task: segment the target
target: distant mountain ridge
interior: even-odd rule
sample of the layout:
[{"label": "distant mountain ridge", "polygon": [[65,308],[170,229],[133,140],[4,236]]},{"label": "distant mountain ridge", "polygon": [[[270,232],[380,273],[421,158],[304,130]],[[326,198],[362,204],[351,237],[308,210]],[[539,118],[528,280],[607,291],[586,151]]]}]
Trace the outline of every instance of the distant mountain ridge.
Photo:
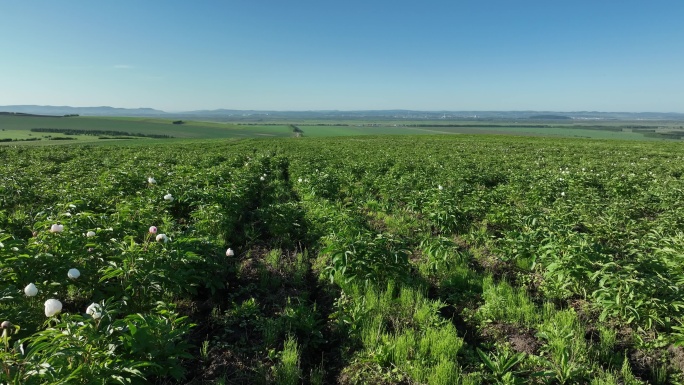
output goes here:
[{"label": "distant mountain ridge", "polygon": [[251,110],[218,109],[212,110],[200,110],[180,112],[168,112],[151,108],[119,108],[107,106],[89,107],[22,105],[0,106],[0,112],[6,112],[45,115],[67,115],[76,114],[86,116],[145,117],[153,117],[174,119],[181,118],[195,119],[202,118],[218,120],[237,120],[254,121],[284,119],[364,119],[397,120],[405,119],[418,120],[496,120],[527,119],[538,120],[542,119],[551,120],[676,120],[684,120],[684,113],[638,112],[610,112],[588,111],[561,112],[557,111],[431,111],[407,110],[358,110],[354,111],[326,110],[299,111]]},{"label": "distant mountain ridge", "polygon": [[88,116],[157,116],[166,115],[167,113],[163,111],[150,108],[139,108],[133,109],[109,107],[110,106],[88,107],[54,106],[24,105],[10,105],[8,106],[0,106],[0,112],[8,112],[34,114],[53,115],[59,115],[76,114]]}]

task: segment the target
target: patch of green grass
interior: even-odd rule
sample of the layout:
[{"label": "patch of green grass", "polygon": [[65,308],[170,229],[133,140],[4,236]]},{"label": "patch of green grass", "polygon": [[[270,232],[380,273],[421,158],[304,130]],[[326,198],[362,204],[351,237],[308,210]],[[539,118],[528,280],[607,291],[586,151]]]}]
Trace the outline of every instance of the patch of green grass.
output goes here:
[{"label": "patch of green grass", "polygon": [[643,140],[657,140],[659,139],[644,137],[643,133],[627,131],[617,131],[607,130],[612,126],[606,126],[606,130],[583,128],[579,126],[539,127],[530,127],[514,124],[507,125],[503,121],[500,127],[490,127],[476,123],[455,127],[450,127],[442,122],[432,126],[422,122],[420,128],[404,124],[393,124],[389,123],[375,124],[360,123],[336,126],[321,126],[299,125],[300,129],[304,132],[304,136],[315,137],[362,135],[438,135],[469,134],[498,134],[522,136],[539,136],[600,139]]},{"label": "patch of green grass", "polygon": [[61,133],[52,133],[32,132],[28,130],[18,129],[4,129],[0,131],[0,140],[5,139],[11,139],[14,141],[8,142],[0,142],[0,144],[15,144],[13,145],[22,144],[40,145],[55,144],[61,144],[79,142],[86,142],[91,143],[100,140],[97,136],[79,135],[68,135]]},{"label": "patch of green grass", "polygon": [[483,292],[482,296],[485,302],[483,306],[478,310],[478,318],[483,321],[501,321],[515,323],[524,326],[530,327],[534,326],[539,319],[539,312],[537,308],[531,300],[524,288],[520,287],[516,288],[504,281],[496,283],[491,276],[487,276],[483,281]]},{"label": "patch of green grass", "polygon": [[[281,126],[259,125],[250,126],[227,123],[189,121],[182,125],[172,124],[173,120],[167,119],[141,118],[95,117],[72,117],[66,118],[58,117],[10,116],[4,115],[0,117],[0,127],[6,131],[0,131],[0,136],[5,132],[18,135],[18,132],[29,132],[34,128],[43,128],[112,131],[120,131],[133,133],[167,135],[180,139],[244,138],[253,137],[290,137],[294,135],[286,124]],[[30,133],[35,136],[45,133]],[[98,140],[96,136],[93,136],[94,140]],[[55,136],[59,134],[51,134]]]},{"label": "patch of green grass", "polygon": [[285,341],[283,350],[280,354],[280,361],[275,368],[275,376],[277,384],[286,385],[296,385],[300,383],[301,374],[300,363],[300,353],[297,342],[294,338],[290,337]]}]

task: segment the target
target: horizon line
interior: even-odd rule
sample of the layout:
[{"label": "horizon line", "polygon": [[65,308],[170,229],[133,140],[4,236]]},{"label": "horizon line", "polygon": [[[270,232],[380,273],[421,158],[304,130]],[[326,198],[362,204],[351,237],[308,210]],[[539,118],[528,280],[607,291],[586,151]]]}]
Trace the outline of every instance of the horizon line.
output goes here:
[{"label": "horizon line", "polygon": [[[107,105],[91,106],[82,106],[39,104],[13,104],[9,105],[2,105],[0,108],[23,107],[58,108],[87,109],[107,108],[123,110],[152,110],[164,113],[180,113],[226,111],[279,112],[367,112],[390,111],[420,112],[431,113],[456,113],[460,112],[477,113],[509,112],[507,113],[522,112],[549,113],[599,113],[604,114],[608,113],[619,114],[646,114],[650,113],[663,114],[680,114],[684,115],[684,112],[666,111],[612,111],[590,110],[563,110],[507,109],[467,109],[461,110],[453,109],[419,109],[397,108],[371,109],[253,109],[227,108],[223,107],[210,109],[206,108],[186,110],[167,110],[151,107],[116,107]],[[11,111],[2,111],[5,112],[13,112]]]}]

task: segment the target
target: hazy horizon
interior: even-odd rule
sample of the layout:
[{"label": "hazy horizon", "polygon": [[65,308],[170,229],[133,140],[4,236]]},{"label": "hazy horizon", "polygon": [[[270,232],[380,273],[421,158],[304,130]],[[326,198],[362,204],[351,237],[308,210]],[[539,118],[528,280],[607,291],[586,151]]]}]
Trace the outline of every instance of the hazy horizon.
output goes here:
[{"label": "hazy horizon", "polygon": [[[233,111],[277,112],[324,112],[328,111],[333,112],[361,112],[384,111],[403,111],[412,112],[441,113],[445,112],[458,113],[466,112],[471,113],[506,112],[513,113],[517,112],[544,113],[566,113],[570,114],[577,113],[597,113],[601,114],[620,113],[638,114],[647,113],[678,114],[684,114],[683,112],[669,111],[611,111],[589,110],[569,110],[565,111],[559,110],[536,110],[532,109],[524,110],[456,110],[405,109],[401,108],[373,109],[301,109],[297,110],[261,109],[247,108],[243,109],[227,108],[220,107],[211,109],[207,108],[176,110],[167,110],[148,106],[130,107],[125,107],[102,105],[81,106],[61,105],[57,105],[19,104],[0,105],[0,107],[15,106],[28,107],[32,106],[41,107],[86,109],[89,108],[102,108],[125,109],[135,110],[136,109],[150,109],[167,113],[181,113],[201,111],[218,111],[222,110]],[[12,111],[3,111],[6,112],[14,112]]]},{"label": "hazy horizon", "polygon": [[679,70],[684,54],[675,44],[684,38],[684,26],[679,19],[684,10],[684,3],[673,1],[642,2],[626,0],[615,5],[584,0],[568,3],[529,1],[513,3],[505,1],[423,2],[389,1],[329,3],[306,0],[296,6],[276,1],[226,3],[215,1],[191,3],[176,1],[157,3],[126,0],[114,3],[94,3],[78,0],[66,3],[9,0],[0,6],[4,17],[0,32],[6,35],[4,60],[0,61],[0,105],[108,106],[119,108],[152,108],[170,112],[219,109],[275,111],[367,111],[376,110],[465,111],[641,112],[684,113],[684,78]]}]

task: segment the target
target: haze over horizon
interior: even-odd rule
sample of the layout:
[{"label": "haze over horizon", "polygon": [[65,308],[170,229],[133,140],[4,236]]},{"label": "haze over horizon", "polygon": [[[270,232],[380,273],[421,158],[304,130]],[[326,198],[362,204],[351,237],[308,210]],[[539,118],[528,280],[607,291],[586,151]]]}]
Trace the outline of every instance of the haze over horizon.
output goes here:
[{"label": "haze over horizon", "polygon": [[680,69],[684,53],[675,43],[684,40],[684,26],[679,19],[684,12],[684,3],[673,1],[642,2],[630,0],[612,5],[584,0],[564,3],[533,1],[437,1],[415,2],[378,0],[371,3],[354,0],[331,3],[309,0],[299,1],[297,6],[275,1],[249,1],[187,3],[182,1],[93,3],[80,0],[63,3],[41,0],[29,2],[10,0],[0,5],[4,54],[0,66],[0,105],[107,106],[126,108],[148,107],[170,112],[221,109],[297,111],[324,110],[521,111],[569,111],[684,112],[684,79]]}]

